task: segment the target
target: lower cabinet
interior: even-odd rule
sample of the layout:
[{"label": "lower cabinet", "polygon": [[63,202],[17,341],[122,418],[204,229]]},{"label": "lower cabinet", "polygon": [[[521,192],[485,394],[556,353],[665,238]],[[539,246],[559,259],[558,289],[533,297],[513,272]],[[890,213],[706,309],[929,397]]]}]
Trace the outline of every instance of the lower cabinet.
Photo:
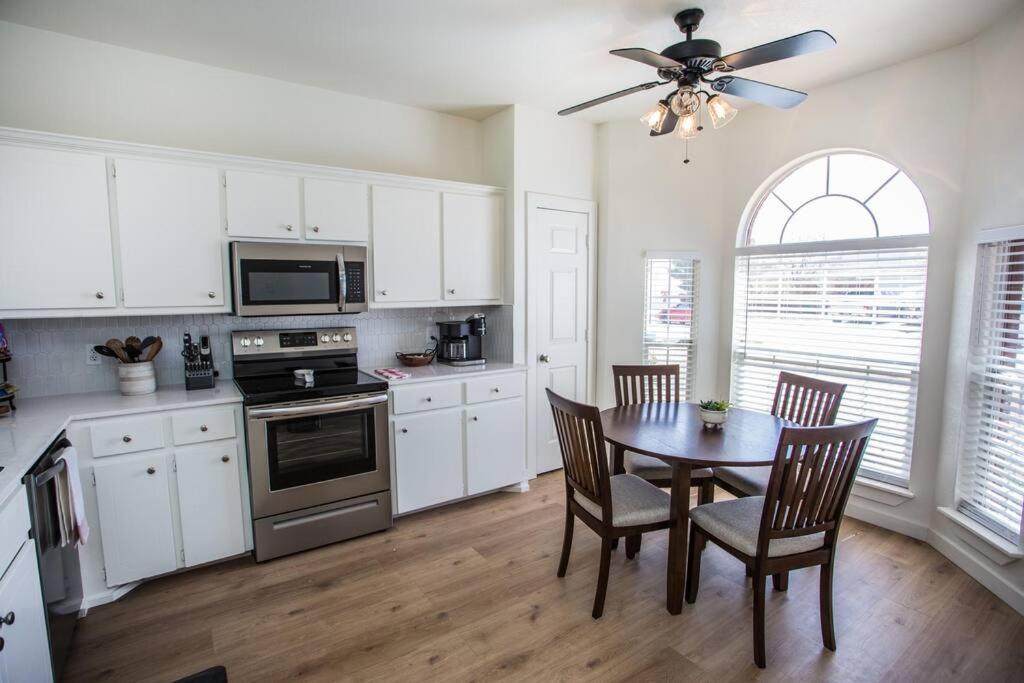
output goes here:
[{"label": "lower cabinet", "polygon": [[0,614],[5,616],[0,631],[0,681],[10,682],[25,681],[52,681],[51,662],[41,587],[34,542],[30,540],[22,544],[13,561],[0,578]]},{"label": "lower cabinet", "polygon": [[463,496],[465,487],[462,435],[462,410],[454,409],[395,418],[393,422],[393,441],[394,445],[398,512],[403,513],[437,504]]},{"label": "lower cabinet", "polygon": [[179,506],[185,566],[193,566],[244,552],[243,522],[240,502],[241,496],[238,468],[236,441],[230,441],[178,449],[175,453]]},{"label": "lower cabinet", "polygon": [[517,399],[471,406],[465,409],[466,423],[466,471],[467,493],[471,495],[491,490],[524,480],[525,464],[524,402],[522,398]]}]

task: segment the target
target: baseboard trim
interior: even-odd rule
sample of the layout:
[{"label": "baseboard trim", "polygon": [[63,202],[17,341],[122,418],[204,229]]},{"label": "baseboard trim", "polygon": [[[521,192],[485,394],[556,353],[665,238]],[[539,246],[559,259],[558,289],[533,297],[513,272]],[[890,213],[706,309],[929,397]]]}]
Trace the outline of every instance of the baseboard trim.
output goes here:
[{"label": "baseboard trim", "polygon": [[1024,589],[1014,585],[994,571],[977,557],[978,551],[965,544],[960,540],[932,529],[926,540],[931,546],[1019,613],[1024,615]]},{"label": "baseboard trim", "polygon": [[845,515],[919,540],[927,541],[929,530],[927,526],[906,519],[890,512],[863,505],[858,501],[851,498],[848,502]]}]

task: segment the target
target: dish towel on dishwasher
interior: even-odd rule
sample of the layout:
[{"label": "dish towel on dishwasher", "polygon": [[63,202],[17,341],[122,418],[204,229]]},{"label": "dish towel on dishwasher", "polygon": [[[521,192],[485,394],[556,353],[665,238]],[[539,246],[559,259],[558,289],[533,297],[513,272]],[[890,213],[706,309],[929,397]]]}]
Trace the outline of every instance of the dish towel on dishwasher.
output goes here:
[{"label": "dish towel on dishwasher", "polygon": [[65,467],[56,477],[56,485],[58,513],[61,533],[61,547],[72,543],[81,546],[87,542],[89,534],[89,529],[87,521],[77,459],[77,453],[75,447],[68,447],[63,450],[59,459],[65,461]]}]

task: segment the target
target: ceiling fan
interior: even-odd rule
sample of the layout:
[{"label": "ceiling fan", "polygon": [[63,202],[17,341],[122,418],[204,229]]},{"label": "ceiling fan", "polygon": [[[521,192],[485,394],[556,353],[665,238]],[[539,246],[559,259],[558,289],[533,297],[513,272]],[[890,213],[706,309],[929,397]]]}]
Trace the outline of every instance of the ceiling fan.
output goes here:
[{"label": "ceiling fan", "polygon": [[[643,48],[611,49],[611,54],[633,60],[655,68],[659,79],[596,98],[557,112],[564,116],[634,93],[673,83],[674,90],[641,119],[651,128],[650,136],[666,135],[678,127],[680,137],[687,141],[703,130],[700,120],[701,96],[715,129],[726,124],[738,113],[720,94],[728,94],[777,108],[793,108],[807,97],[806,93],[731,75],[734,71],[826,49],[835,46],[836,40],[823,30],[812,30],[752,48],[722,56],[720,44],[713,40],[692,38],[705,14],[702,9],[692,8],[677,13],[673,20],[686,37],[684,41],[673,44],[658,53]],[[708,77],[714,74],[723,74],[713,78]]]}]

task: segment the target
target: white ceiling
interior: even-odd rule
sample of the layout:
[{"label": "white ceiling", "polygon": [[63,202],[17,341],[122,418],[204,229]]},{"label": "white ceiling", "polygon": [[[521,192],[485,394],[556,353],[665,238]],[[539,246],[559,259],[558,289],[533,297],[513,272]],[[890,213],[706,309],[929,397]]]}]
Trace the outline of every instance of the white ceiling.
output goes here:
[{"label": "white ceiling", "polygon": [[[152,0],[1,0],[0,19],[219,67],[481,119],[504,105],[522,103],[553,112],[578,102],[654,79],[652,68],[607,54],[612,48],[645,47],[657,51],[682,39],[671,18],[678,11],[696,4],[707,12],[697,37],[716,39],[728,53],[815,28],[828,30],[839,42],[832,51],[745,70],[743,76],[812,92],[813,87],[967,41],[1021,0],[673,0]],[[633,95],[574,116],[597,122],[640,115],[654,98],[648,93]]]}]

